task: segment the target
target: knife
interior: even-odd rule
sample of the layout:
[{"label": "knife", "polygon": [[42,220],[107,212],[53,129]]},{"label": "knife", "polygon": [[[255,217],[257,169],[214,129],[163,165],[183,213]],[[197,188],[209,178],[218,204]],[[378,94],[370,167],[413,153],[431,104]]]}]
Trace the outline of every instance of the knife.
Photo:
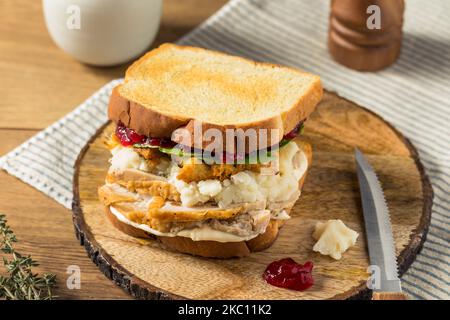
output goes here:
[{"label": "knife", "polygon": [[402,292],[401,283],[399,278],[393,237],[388,208],[385,199],[382,188],[374,170],[359,149],[355,147],[355,155],[357,171],[360,189],[368,248],[371,267],[369,268],[374,272],[369,280],[373,291],[372,300],[407,300],[407,295]]}]

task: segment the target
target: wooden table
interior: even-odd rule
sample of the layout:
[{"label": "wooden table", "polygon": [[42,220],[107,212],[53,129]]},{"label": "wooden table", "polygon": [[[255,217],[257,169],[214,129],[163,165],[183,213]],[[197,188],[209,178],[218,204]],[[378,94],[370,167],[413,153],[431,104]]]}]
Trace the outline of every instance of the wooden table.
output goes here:
[{"label": "wooden table", "polygon": [[[69,112],[104,84],[115,78],[121,77],[128,65],[106,68],[97,68],[84,65],[76,61],[55,46],[47,32],[42,16],[41,1],[19,0],[1,0],[0,5],[0,101],[0,155],[4,154]],[[38,191],[0,170],[0,213],[6,214],[10,225],[15,232],[19,240],[17,247],[23,253],[30,254],[41,263],[36,272],[50,272],[57,275],[57,287],[53,293],[64,299],[126,299],[130,297],[105,277],[87,257],[85,250],[79,244],[74,235],[71,212]],[[196,26],[221,7],[227,0],[165,0],[161,28],[154,46],[164,42],[173,42]],[[67,269],[71,265],[78,265],[81,270],[81,289],[69,290],[66,285]]]}]

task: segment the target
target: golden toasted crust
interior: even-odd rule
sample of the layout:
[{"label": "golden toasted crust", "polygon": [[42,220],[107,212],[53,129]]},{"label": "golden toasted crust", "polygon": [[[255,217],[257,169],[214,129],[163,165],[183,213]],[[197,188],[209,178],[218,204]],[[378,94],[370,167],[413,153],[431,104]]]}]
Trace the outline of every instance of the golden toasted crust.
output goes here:
[{"label": "golden toasted crust", "polygon": [[132,129],[141,134],[153,137],[166,137],[170,138],[174,130],[186,124],[188,120],[184,118],[176,118],[172,116],[166,116],[150,109],[146,108],[139,104],[124,98],[119,94],[120,85],[113,89],[110,98],[108,110],[108,117],[116,123],[121,122],[127,127]]},{"label": "golden toasted crust", "polygon": [[[194,127],[194,118],[189,118],[182,114],[164,113],[145,106],[125,98],[120,94],[121,84],[113,90],[110,100],[108,112],[110,119],[117,123],[121,122],[141,134],[154,137],[166,137],[170,138],[173,132],[178,128],[184,127],[193,137]],[[206,121],[202,121],[202,128],[203,132],[210,128],[219,129],[225,138],[225,129],[255,129],[257,133],[262,129],[267,129],[270,135],[270,129],[277,129],[280,139],[285,134],[294,129],[299,122],[307,118],[321,99],[323,94],[320,78],[309,75],[311,79],[307,89],[299,96],[297,100],[289,109],[272,116],[256,121],[250,121],[246,123],[239,121],[237,125],[229,124],[224,124],[210,123]],[[174,48],[196,52],[205,52],[205,49],[190,47],[183,47],[171,44],[165,44],[143,56],[137,61],[127,70],[126,77],[130,77],[144,62],[162,51]],[[256,62],[240,57],[232,57],[236,61],[243,61],[250,62],[255,65],[293,70],[279,65]],[[228,56],[223,53],[212,51],[208,51],[211,56]],[[205,147],[211,142],[207,141],[203,141],[203,147]],[[254,150],[246,148],[247,153]],[[190,80],[195,82],[195,78]]]},{"label": "golden toasted crust", "polygon": [[[248,256],[252,252],[261,251],[271,246],[276,239],[280,228],[285,221],[279,220],[271,220],[264,233],[248,241],[223,243],[214,241],[193,241],[192,239],[184,237],[157,237],[142,230],[131,226],[118,220],[111,212],[107,205],[104,210],[108,218],[115,227],[121,231],[133,237],[158,239],[167,248],[174,251],[205,257],[216,258],[227,258]],[[308,160],[308,171],[312,161],[312,148],[308,143],[297,139],[296,142],[305,153]],[[299,183],[299,189],[302,189],[307,173],[306,171]],[[288,213],[291,209],[291,208],[285,208]]]}]

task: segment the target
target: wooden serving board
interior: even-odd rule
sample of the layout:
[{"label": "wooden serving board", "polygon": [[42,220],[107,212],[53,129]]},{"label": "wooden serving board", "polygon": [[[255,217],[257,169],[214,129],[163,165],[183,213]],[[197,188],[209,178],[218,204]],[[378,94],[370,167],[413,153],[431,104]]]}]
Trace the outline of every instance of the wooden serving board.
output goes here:
[{"label": "wooden serving board", "polygon": [[[166,251],[157,241],[136,239],[119,232],[107,221],[102,207],[97,198],[97,188],[103,184],[108,166],[109,152],[103,145],[103,133],[111,131],[112,125],[104,127],[84,150],[77,161],[74,183],[74,222],[77,236],[89,255],[105,275],[134,296],[139,298],[162,299],[184,298],[201,299],[339,299],[368,297],[370,293],[366,287],[368,258],[360,198],[353,153],[355,147],[360,148],[377,171],[389,205],[398,258],[400,274],[405,272],[422,246],[429,225],[432,200],[432,189],[418,158],[417,152],[407,140],[380,117],[361,107],[332,93],[326,93],[323,100],[306,124],[304,138],[312,143],[313,149],[313,161],[301,196],[291,213],[293,217],[282,228],[276,241],[268,250],[251,254],[246,258],[223,260],[202,258]],[[316,222],[329,219],[341,219],[350,227],[360,233],[357,244],[344,254],[340,262],[311,251],[314,242],[311,236]],[[287,290],[269,285],[263,281],[262,274],[269,262],[290,256],[300,263],[310,260],[314,262],[315,286],[303,292]]]}]

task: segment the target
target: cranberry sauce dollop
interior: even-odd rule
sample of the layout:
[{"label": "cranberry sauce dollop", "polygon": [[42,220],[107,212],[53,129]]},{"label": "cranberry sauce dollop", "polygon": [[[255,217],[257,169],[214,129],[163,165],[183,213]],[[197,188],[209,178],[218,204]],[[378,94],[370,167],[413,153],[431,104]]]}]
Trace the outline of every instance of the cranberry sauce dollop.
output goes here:
[{"label": "cranberry sauce dollop", "polygon": [[294,290],[301,291],[308,289],[314,284],[314,280],[312,276],[313,263],[309,261],[302,265],[297,263],[292,258],[286,258],[270,263],[263,274],[264,280],[268,283],[275,286]]}]

